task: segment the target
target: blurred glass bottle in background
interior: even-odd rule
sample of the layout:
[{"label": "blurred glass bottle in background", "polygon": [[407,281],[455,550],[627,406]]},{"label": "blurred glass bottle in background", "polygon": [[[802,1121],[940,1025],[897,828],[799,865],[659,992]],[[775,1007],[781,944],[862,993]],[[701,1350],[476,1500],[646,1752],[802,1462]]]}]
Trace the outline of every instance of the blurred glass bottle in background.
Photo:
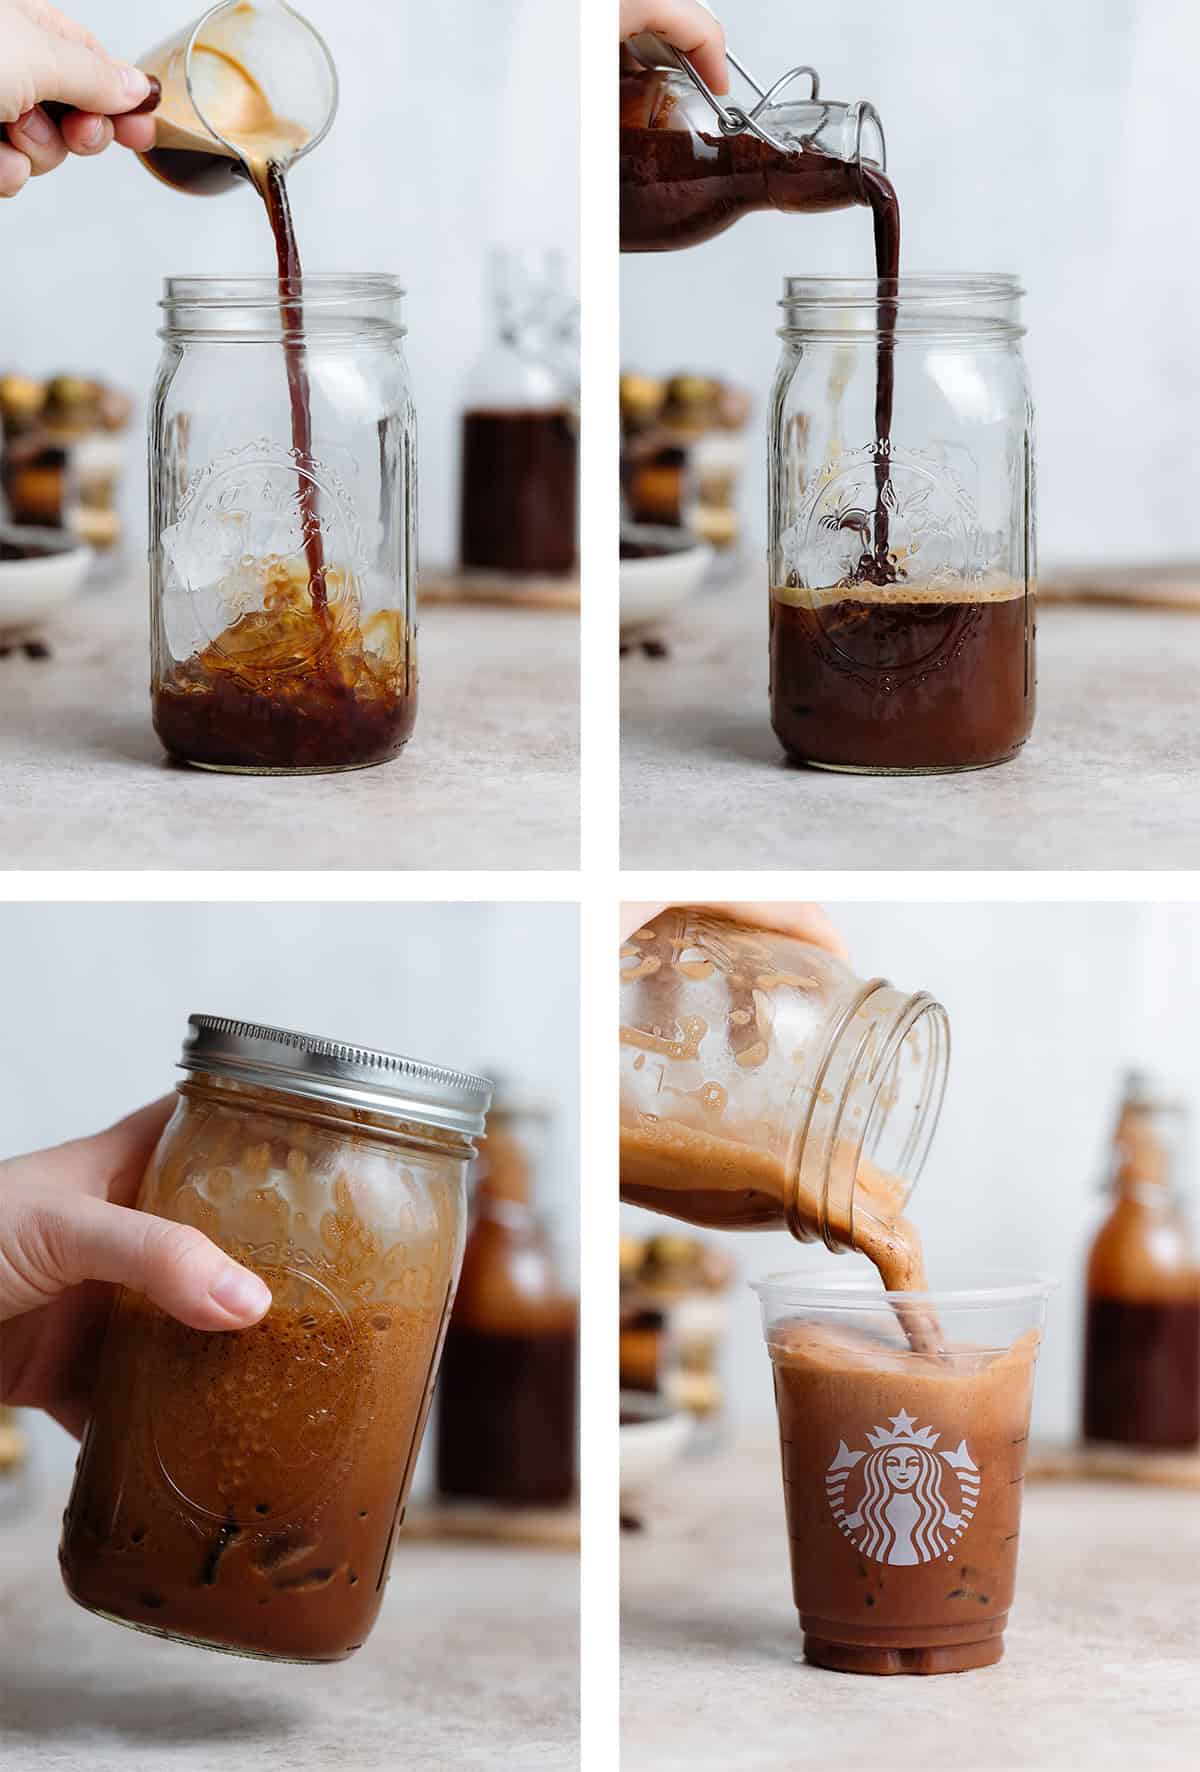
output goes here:
[{"label": "blurred glass bottle in background", "polygon": [[559,576],[573,571],[577,558],[578,403],[577,308],[566,287],[559,253],[503,250],[493,256],[493,294],[496,336],[470,378],[463,419],[460,506],[460,556],[463,569],[526,576]]},{"label": "blurred glass bottle in background", "polygon": [[1143,1075],[1132,1071],[1127,1077],[1114,1140],[1110,1212],[1094,1238],[1087,1262],[1083,1428],[1085,1440],[1159,1449],[1189,1449],[1200,1445],[1200,1275],[1189,1227],[1174,1191],[1177,1152],[1187,1113],[1180,1104],[1154,1098]]},{"label": "blurred glass bottle in background", "polygon": [[547,1228],[536,1208],[538,1162],[549,1116],[546,1109],[501,1092],[488,1118],[486,1139],[480,1153],[474,1224],[467,1241],[460,1282],[442,1360],[438,1399],[436,1482],[442,1496],[524,1506],[558,1506],[570,1500],[576,1487],[578,1300],[562,1278]]}]

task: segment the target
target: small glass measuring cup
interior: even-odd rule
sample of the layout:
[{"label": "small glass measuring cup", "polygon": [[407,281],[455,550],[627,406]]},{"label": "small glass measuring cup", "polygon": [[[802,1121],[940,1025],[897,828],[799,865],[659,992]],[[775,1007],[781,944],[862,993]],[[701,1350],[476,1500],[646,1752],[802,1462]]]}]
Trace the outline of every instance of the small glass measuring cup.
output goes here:
[{"label": "small glass measuring cup", "polygon": [[268,162],[287,169],[325,139],[337,115],[339,82],[330,50],[316,29],[284,0],[223,0],[141,59],[142,70],[162,82],[156,146],[141,158],[149,170],[170,185],[197,194],[219,194],[248,176],[261,187]]}]

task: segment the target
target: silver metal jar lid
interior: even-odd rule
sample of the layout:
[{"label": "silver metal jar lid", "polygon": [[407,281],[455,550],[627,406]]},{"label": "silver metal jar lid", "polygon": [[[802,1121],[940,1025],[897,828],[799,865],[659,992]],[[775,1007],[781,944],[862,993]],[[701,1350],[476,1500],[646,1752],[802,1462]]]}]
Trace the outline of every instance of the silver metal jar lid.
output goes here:
[{"label": "silver metal jar lid", "polygon": [[327,1101],[453,1131],[469,1137],[483,1135],[493,1087],[487,1079],[383,1051],[226,1018],[195,1014],[190,1017],[179,1066],[188,1072],[203,1072],[282,1091],[302,1098]]}]

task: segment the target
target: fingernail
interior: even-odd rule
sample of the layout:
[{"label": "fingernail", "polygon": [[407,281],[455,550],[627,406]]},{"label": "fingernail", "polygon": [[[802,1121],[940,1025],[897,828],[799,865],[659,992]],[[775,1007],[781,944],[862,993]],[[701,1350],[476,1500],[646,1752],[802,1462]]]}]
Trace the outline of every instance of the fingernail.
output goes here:
[{"label": "fingernail", "polygon": [[140,102],[148,96],[151,90],[150,79],[141,69],[130,65],[121,65],[120,72],[122,81],[127,97],[136,102]]},{"label": "fingernail", "polygon": [[44,145],[53,140],[54,128],[48,116],[39,108],[34,108],[17,121],[15,128],[33,142]]},{"label": "fingernail", "polygon": [[90,147],[98,145],[104,137],[105,127],[105,120],[96,115],[88,120],[81,131],[82,138],[84,145]]},{"label": "fingernail", "polygon": [[272,1295],[266,1284],[254,1274],[243,1268],[232,1264],[227,1266],[210,1291],[210,1297],[223,1309],[236,1318],[252,1321],[261,1317],[271,1305]]},{"label": "fingernail", "polygon": [[162,97],[162,88],[161,83],[156,76],[148,76],[149,90],[147,97],[129,114],[134,115],[152,114],[159,107]]}]

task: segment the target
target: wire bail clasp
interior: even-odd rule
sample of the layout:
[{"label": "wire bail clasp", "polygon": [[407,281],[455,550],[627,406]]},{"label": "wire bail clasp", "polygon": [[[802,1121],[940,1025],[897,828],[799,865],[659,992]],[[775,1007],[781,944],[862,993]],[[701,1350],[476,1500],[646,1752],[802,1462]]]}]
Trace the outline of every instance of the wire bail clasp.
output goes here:
[{"label": "wire bail clasp", "polygon": [[803,140],[777,137],[760,122],[761,114],[777,101],[779,95],[798,79],[806,76],[812,85],[807,99],[812,102],[819,101],[820,79],[817,70],[809,65],[798,66],[785,74],[769,88],[764,88],[730,50],[726,51],[728,61],[757,96],[757,101],[749,109],[735,104],[723,104],[699,74],[687,56],[670,45],[664,45],[678,66],[687,76],[715,113],[722,133],[726,137],[749,132],[777,151],[790,154],[803,151]]},{"label": "wire bail clasp", "polygon": [[[651,41],[669,56],[672,64],[684,73],[715,114],[721,133],[726,137],[749,133],[777,152],[796,156],[817,141],[831,114],[848,108],[825,104],[811,130],[780,135],[769,128],[763,118],[779,102],[781,95],[799,79],[808,78],[811,88],[803,102],[821,106],[819,72],[811,65],[796,66],[765,89],[730,50],[725,51],[730,64],[757,97],[749,107],[720,101],[686,55],[656,36]],[[886,142],[881,121],[873,105],[863,102],[849,109],[849,116],[855,119],[855,163],[862,166],[864,129],[871,126],[878,139],[880,170],[886,172]]]}]

